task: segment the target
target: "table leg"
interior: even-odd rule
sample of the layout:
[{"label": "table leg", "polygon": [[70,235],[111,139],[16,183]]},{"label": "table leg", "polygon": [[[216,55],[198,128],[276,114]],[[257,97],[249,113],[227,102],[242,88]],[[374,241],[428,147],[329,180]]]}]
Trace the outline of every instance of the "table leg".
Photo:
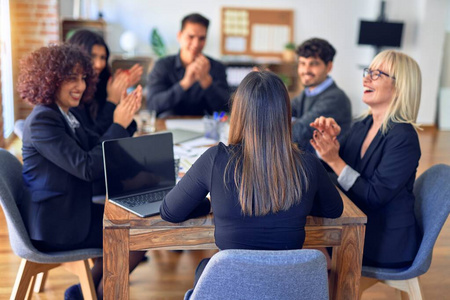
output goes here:
[{"label": "table leg", "polygon": [[365,231],[365,225],[345,225],[342,229],[342,238],[341,245],[333,248],[332,267],[330,278],[330,299],[335,300],[342,300],[347,299],[351,300],[358,299],[362,264],[362,259]]},{"label": "table leg", "polygon": [[105,228],[103,231],[103,281],[104,299],[109,300],[119,299],[124,300],[129,300],[129,229],[121,229]]}]

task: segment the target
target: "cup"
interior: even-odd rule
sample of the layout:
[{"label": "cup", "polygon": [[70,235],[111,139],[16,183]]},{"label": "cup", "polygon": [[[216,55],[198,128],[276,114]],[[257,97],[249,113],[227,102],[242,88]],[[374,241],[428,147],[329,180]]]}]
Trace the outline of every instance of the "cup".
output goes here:
[{"label": "cup", "polygon": [[156,131],[156,111],[154,110],[150,110],[144,109],[139,112],[139,116],[141,123],[141,132],[144,133],[152,133]]},{"label": "cup", "polygon": [[180,157],[176,155],[174,157],[175,176],[175,178],[177,182],[178,182],[180,178],[179,174],[180,168]]},{"label": "cup", "polygon": [[228,145],[229,129],[229,123],[227,122],[223,122],[223,125],[220,131],[220,142],[221,142],[226,145]]},{"label": "cup", "polygon": [[223,129],[225,123],[220,121],[220,120],[212,118],[204,117],[203,120],[205,133],[205,137],[217,141],[219,141],[221,136],[221,131],[222,133]]}]

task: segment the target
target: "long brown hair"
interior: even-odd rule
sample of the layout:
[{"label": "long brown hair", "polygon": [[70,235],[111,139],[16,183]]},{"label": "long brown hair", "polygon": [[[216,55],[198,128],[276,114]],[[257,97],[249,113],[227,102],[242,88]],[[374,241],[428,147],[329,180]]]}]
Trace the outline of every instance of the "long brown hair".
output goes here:
[{"label": "long brown hair", "polygon": [[281,79],[270,71],[250,72],[240,84],[232,100],[232,106],[228,144],[235,146],[228,165],[235,164],[234,173],[234,181],[239,193],[239,199],[243,214],[259,216],[288,209],[301,200],[303,186],[307,187],[307,178],[301,162],[301,152],[292,141],[291,132],[291,111],[290,100],[286,88]]}]

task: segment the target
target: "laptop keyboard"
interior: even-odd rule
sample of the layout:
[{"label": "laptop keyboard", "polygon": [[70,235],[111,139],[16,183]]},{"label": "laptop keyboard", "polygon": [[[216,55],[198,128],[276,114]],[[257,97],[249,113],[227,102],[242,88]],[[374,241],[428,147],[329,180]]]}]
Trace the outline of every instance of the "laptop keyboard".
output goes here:
[{"label": "laptop keyboard", "polygon": [[150,203],[163,200],[165,196],[170,190],[164,190],[166,191],[162,191],[151,193],[138,195],[125,198],[118,201],[119,202],[129,207],[134,207],[142,205],[148,203]]}]

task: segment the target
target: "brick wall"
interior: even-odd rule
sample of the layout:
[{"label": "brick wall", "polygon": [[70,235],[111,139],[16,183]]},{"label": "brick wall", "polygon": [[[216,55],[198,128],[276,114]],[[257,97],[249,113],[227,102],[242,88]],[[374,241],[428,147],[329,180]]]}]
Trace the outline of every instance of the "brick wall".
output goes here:
[{"label": "brick wall", "polygon": [[[46,46],[51,43],[59,43],[59,5],[58,0],[15,0],[10,2],[12,37],[11,35],[12,45],[13,72],[14,84],[16,84],[19,62],[22,57],[43,46]],[[24,119],[28,115],[32,108],[29,104],[21,100],[19,96],[15,94],[16,119]]]}]

